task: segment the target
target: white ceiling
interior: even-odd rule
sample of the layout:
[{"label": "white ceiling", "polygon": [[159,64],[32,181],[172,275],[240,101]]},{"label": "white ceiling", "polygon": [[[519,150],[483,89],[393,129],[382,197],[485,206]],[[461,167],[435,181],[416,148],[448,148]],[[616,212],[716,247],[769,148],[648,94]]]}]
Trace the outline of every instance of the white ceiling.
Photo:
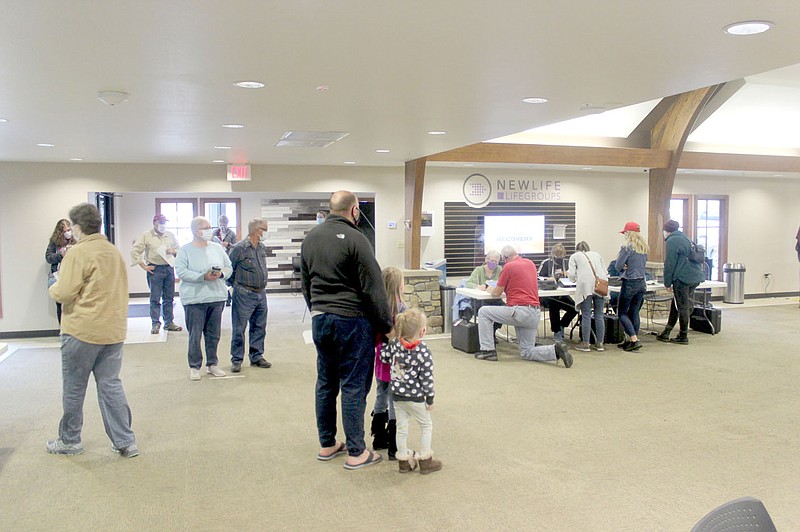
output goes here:
[{"label": "white ceiling", "polygon": [[[800,11],[795,0],[715,0],[661,3],[636,0],[515,1],[439,0],[390,2],[378,0],[283,0],[103,0],[0,0],[0,119],[0,161],[67,161],[74,156],[87,162],[210,163],[213,159],[260,164],[400,165],[407,160],[581,116],[580,105],[626,106],[800,63]],[[798,123],[798,67],[756,77],[693,134],[702,145],[741,144],[732,133],[753,130],[735,115],[749,109],[751,118],[763,116],[766,104],[781,102],[780,113]],[[288,130],[350,132],[343,140],[326,148],[275,148],[276,141]],[[749,18],[774,21],[774,30],[758,36],[732,37],[721,32],[724,25]],[[96,100],[98,90],[122,90],[131,94],[128,102],[111,108]],[[236,80],[264,81],[264,89],[248,90],[233,87]],[[703,128],[728,114],[721,137]],[[542,106],[521,103],[521,99],[539,95],[551,100]],[[225,123],[244,123],[244,129],[223,129]],[[793,140],[786,150],[800,148],[800,140]],[[443,136],[427,135],[430,130],[446,130]]]}]

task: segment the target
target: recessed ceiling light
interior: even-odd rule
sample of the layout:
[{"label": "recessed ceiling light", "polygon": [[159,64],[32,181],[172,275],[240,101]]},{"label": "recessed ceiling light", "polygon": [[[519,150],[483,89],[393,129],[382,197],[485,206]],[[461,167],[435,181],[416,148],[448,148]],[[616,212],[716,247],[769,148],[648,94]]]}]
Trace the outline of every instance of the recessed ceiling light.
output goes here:
[{"label": "recessed ceiling light", "polygon": [[390,150],[388,149],[375,149],[376,153],[390,153]]},{"label": "recessed ceiling light", "polygon": [[354,165],[357,163],[354,161],[344,161],[344,164],[349,165]]},{"label": "recessed ceiling light", "polygon": [[218,145],[213,147],[215,148],[213,149],[217,149],[226,150],[231,149],[231,146],[228,146]]},{"label": "recessed ceiling light", "polygon": [[540,104],[548,102],[548,99],[543,97],[529,97],[522,100],[524,103],[535,104]]},{"label": "recessed ceiling light", "polygon": [[212,163],[225,163],[225,161],[223,160],[216,159],[218,160],[212,160]]},{"label": "recessed ceiling light", "polygon": [[53,147],[56,145],[49,143],[37,143],[37,146],[42,147]]},{"label": "recessed ceiling light", "polygon": [[69,161],[82,161],[85,159],[76,157],[72,157],[68,159],[70,160]]},{"label": "recessed ceiling light", "polygon": [[8,122],[8,119],[0,117],[0,123],[4,123]]},{"label": "recessed ceiling light", "polygon": [[759,34],[769,30],[775,25],[768,21],[753,20],[738,22],[725,26],[723,29],[727,34],[740,36]]},{"label": "recessed ceiling light", "polygon": [[257,81],[240,81],[233,84],[237,87],[249,89],[255,89],[264,88],[265,84]]},{"label": "recessed ceiling light", "polygon": [[240,129],[246,127],[242,124],[239,124],[231,123],[229,124],[223,124],[222,126],[223,128],[236,129]]},{"label": "recessed ceiling light", "polygon": [[427,134],[432,135],[446,135],[446,133],[445,131],[435,130],[433,131],[428,131]]},{"label": "recessed ceiling light", "polygon": [[591,170],[594,168],[590,167],[582,167],[582,170]]},{"label": "recessed ceiling light", "polygon": [[320,92],[324,92],[329,90],[329,86],[327,85],[320,85],[316,87],[316,90]]}]

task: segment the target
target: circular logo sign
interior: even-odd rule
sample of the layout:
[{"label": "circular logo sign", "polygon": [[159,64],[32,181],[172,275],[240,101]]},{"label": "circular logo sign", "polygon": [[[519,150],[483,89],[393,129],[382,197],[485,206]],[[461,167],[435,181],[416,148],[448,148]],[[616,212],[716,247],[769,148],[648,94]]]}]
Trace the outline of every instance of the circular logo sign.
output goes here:
[{"label": "circular logo sign", "polygon": [[466,201],[469,206],[477,208],[485,206],[491,198],[492,191],[492,187],[488,178],[481,174],[475,173],[467,177],[463,185],[463,194]]}]

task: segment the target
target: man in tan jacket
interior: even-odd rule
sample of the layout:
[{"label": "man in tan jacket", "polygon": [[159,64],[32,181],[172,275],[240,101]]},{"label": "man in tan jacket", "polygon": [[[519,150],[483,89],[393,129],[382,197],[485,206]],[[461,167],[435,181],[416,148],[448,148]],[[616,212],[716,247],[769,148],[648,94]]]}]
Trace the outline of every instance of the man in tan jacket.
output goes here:
[{"label": "man in tan jacket", "polygon": [[101,220],[99,213],[93,205],[85,203],[71,208],[69,215],[77,242],[62,262],[59,279],[49,290],[51,298],[62,304],[61,345],[64,413],[59,426],[59,439],[47,441],[47,449],[49,453],[73,455],[85,452],[80,438],[83,422],[83,404],[90,374],[94,372],[100,409],[106,432],[112,442],[112,450],[127,458],[139,455],[134,433],[131,428],[131,414],[119,375],[121,369],[123,344],[127,330],[128,283],[126,266],[121,254],[100,232]]}]

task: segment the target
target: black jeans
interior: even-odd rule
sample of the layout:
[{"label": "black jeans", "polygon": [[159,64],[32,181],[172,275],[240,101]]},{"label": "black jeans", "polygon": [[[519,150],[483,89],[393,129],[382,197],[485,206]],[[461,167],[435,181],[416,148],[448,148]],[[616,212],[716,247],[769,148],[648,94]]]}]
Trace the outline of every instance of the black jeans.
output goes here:
[{"label": "black jeans", "polygon": [[673,329],[677,321],[679,324],[679,330],[680,334],[686,334],[688,331],[689,320],[693,305],[692,295],[698,284],[688,285],[676,280],[672,285],[674,297],[673,303],[670,308],[670,312],[667,324],[667,329]]},{"label": "black jeans", "polygon": [[[548,306],[551,330],[554,334],[566,328],[578,314],[575,308],[575,301],[569,296],[558,296],[544,299]],[[564,311],[564,316],[560,316],[560,311]]]}]

